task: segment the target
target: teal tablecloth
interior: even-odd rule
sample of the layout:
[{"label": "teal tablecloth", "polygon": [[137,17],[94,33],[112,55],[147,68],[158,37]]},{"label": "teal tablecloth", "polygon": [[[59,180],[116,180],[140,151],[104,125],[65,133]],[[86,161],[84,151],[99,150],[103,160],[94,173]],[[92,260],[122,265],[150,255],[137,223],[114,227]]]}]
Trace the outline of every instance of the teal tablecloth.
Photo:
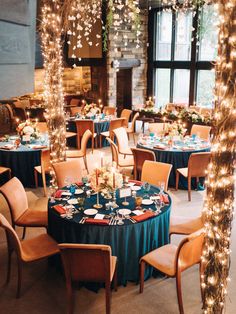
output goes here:
[{"label": "teal tablecloth", "polygon": [[[139,282],[139,260],[142,256],[151,251],[168,243],[169,241],[169,223],[171,204],[171,199],[169,198],[170,202],[167,206],[163,207],[160,214],[148,220],[134,224],[126,219],[124,225],[92,225],[79,223],[83,216],[83,212],[74,215],[73,219],[69,220],[60,216],[49,204],[48,217],[48,233],[59,243],[76,243],[99,244],[106,244],[111,246],[112,250],[112,254],[118,257],[118,280],[119,284],[126,285],[127,281]],[[90,199],[86,199],[85,208],[92,208],[92,204],[96,203],[96,196],[92,196]],[[152,275],[152,268],[148,267],[145,274],[146,279]],[[134,209],[134,199],[130,197],[128,200],[131,203],[126,208]],[[149,193],[159,192],[157,188],[152,187]],[[124,208],[121,204],[122,200],[117,199],[119,208]],[[102,208],[98,213],[109,213]],[[143,208],[147,207],[155,208],[153,204],[150,206],[143,206]],[[101,198],[101,202],[103,205],[106,200]],[[141,189],[136,195],[143,194]]]}]

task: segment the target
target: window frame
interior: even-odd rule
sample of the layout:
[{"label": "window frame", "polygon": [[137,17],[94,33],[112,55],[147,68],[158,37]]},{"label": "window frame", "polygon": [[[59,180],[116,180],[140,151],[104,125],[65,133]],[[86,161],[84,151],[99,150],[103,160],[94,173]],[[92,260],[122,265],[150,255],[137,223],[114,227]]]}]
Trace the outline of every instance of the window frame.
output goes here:
[{"label": "window frame", "polygon": [[197,46],[197,31],[199,18],[199,14],[198,10],[192,19],[192,26],[194,29],[192,35],[194,39],[191,43],[191,49],[190,60],[186,61],[182,60],[174,60],[174,55],[176,36],[176,31],[175,27],[176,19],[176,12],[172,11],[172,31],[171,54],[171,60],[156,60],[157,20],[157,13],[163,11],[163,8],[153,8],[149,11],[148,30],[148,38],[149,42],[148,53],[148,61],[147,82],[148,84],[147,89],[148,95],[152,96],[155,93],[156,77],[155,73],[157,68],[170,69],[170,95],[169,102],[173,102],[174,82],[174,70],[179,69],[185,69],[190,70],[189,94],[188,101],[188,106],[196,105],[197,95],[197,82],[198,70],[211,70],[214,68],[213,61],[202,61],[198,60],[199,50]]}]

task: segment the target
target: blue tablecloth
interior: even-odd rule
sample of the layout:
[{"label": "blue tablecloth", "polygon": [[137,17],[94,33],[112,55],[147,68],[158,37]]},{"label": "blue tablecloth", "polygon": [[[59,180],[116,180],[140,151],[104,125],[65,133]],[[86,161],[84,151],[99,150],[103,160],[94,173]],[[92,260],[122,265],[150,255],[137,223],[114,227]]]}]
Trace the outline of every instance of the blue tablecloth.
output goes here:
[{"label": "blue tablecloth", "polygon": [[[176,177],[176,169],[179,168],[183,168],[188,167],[188,162],[189,158],[192,153],[202,152],[206,152],[210,151],[210,148],[199,149],[193,150],[184,151],[180,150],[161,150],[157,149],[149,148],[138,143],[137,147],[140,148],[152,150],[155,153],[156,157],[156,161],[166,163],[172,164],[172,168],[169,179],[169,187],[175,187]],[[182,189],[186,189],[188,188],[187,179],[180,175],[179,182],[179,188]],[[195,179],[192,179],[192,188],[196,188],[196,183]]]},{"label": "blue tablecloth", "polygon": [[[170,202],[167,206],[163,207],[160,214],[148,220],[134,224],[126,219],[124,225],[92,225],[79,223],[83,216],[83,212],[74,215],[73,219],[69,220],[60,216],[49,204],[48,217],[48,232],[57,242],[97,244],[106,244],[112,246],[112,254],[118,257],[118,280],[119,284],[126,285],[127,281],[137,282],[139,278],[139,259],[144,255],[152,250],[162,246],[169,242],[169,221],[171,205],[171,199],[169,198]],[[96,196],[92,196],[90,199],[86,199],[85,208],[91,208],[96,201]],[[134,199],[130,197],[127,199],[130,203],[126,208],[134,209]],[[145,278],[151,277],[152,272],[152,268],[146,268]],[[159,190],[155,187],[151,187],[150,195]],[[122,199],[117,199],[117,203],[121,206],[117,209],[125,207],[121,203]],[[110,213],[102,208],[98,213]],[[100,197],[102,205],[107,201]],[[143,195],[142,189],[136,195]],[[155,209],[154,205],[142,207],[148,207]]]}]

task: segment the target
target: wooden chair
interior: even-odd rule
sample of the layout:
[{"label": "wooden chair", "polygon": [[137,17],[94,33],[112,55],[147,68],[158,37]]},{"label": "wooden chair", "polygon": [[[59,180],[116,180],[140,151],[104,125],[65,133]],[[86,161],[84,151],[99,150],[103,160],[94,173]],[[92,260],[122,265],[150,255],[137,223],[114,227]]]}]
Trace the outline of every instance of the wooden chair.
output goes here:
[{"label": "wooden chair", "polygon": [[42,150],[41,153],[41,165],[39,166],[35,166],[34,169],[35,185],[37,189],[38,185],[38,174],[41,174],[43,183],[44,195],[45,197],[46,195],[46,174],[49,174],[50,172],[51,165],[50,162],[50,151],[48,150]]},{"label": "wooden chair", "polygon": [[76,116],[76,114],[82,114],[82,107],[70,107],[71,116]]},{"label": "wooden chair", "polygon": [[128,122],[129,124],[130,117],[132,113],[132,110],[127,109],[123,109],[121,113],[120,117],[125,119],[124,127],[128,127]]},{"label": "wooden chair", "polygon": [[8,172],[9,181],[11,178],[11,169],[7,167],[4,167],[0,166],[0,175],[4,174],[4,173]]},{"label": "wooden chair", "polygon": [[83,135],[86,131],[86,130],[90,130],[92,134],[92,152],[93,154],[94,146],[94,139],[97,135],[94,130],[94,121],[90,120],[78,120],[74,122],[76,122],[77,136],[77,148],[80,149],[81,149],[81,139]]},{"label": "wooden chair", "polygon": [[191,130],[190,135],[194,135],[193,134],[197,135],[202,139],[208,141],[210,136],[211,128],[210,126],[200,125],[193,124]]},{"label": "wooden chair", "polygon": [[197,231],[203,228],[204,226],[204,220],[203,215],[198,217],[191,217],[173,216],[171,214],[170,221],[169,236],[170,238],[172,234],[184,235],[188,235]]},{"label": "wooden chair", "polygon": [[129,136],[132,135],[133,135],[133,141],[135,144],[135,125],[136,121],[139,116],[139,112],[136,112],[134,116],[131,123],[131,127],[129,128],[130,127],[126,128],[127,135],[128,133],[128,138],[130,138]]},{"label": "wooden chair", "polygon": [[113,130],[113,131],[117,140],[118,148],[119,153],[125,156],[128,155],[132,155],[132,152],[129,146],[129,142],[127,134],[126,129],[122,127],[118,128]]},{"label": "wooden chair", "polygon": [[66,153],[66,157],[69,158],[83,158],[84,164],[87,171],[88,172],[89,172],[88,169],[86,154],[87,150],[87,144],[90,138],[92,138],[92,134],[90,130],[86,130],[82,137],[81,142],[81,149],[79,150],[67,150]]},{"label": "wooden chair", "polygon": [[133,156],[127,156],[127,158],[120,158],[117,146],[110,138],[106,138],[110,145],[112,154],[112,161],[116,163],[118,165],[116,166],[122,168],[133,167],[134,165],[134,163]]},{"label": "wooden chair", "polygon": [[103,111],[104,114],[107,115],[115,115],[116,113],[116,107],[114,107],[104,106]]},{"label": "wooden chair", "polygon": [[70,160],[52,164],[52,166],[55,172],[58,188],[61,188],[67,185],[67,179],[70,178],[70,184],[75,183],[81,181],[82,171],[79,158],[75,158]]},{"label": "wooden chair", "polygon": [[103,132],[100,134],[100,138],[99,143],[100,141],[100,148],[101,146],[101,141],[102,137],[110,137],[113,141],[114,139],[114,135],[113,130],[121,127],[124,127],[125,121],[125,119],[123,118],[116,118],[118,119],[114,119],[110,121],[109,130],[110,131]]},{"label": "wooden chair", "polygon": [[75,106],[73,107],[79,106],[79,105],[81,101],[81,100],[76,98],[72,98],[70,101],[70,106]]},{"label": "wooden chair", "polygon": [[165,191],[169,190],[168,189],[168,184],[170,173],[172,168],[171,164],[152,161],[146,160],[143,164],[142,172],[141,177],[141,181],[147,182],[150,184],[154,185],[158,185],[158,182],[164,182],[165,184]]},{"label": "wooden chair", "polygon": [[157,135],[163,135],[165,133],[165,129],[167,129],[168,125],[168,123],[149,123],[149,128],[148,126],[149,132],[152,132],[156,134]]},{"label": "wooden chair", "polygon": [[38,122],[36,126],[40,133],[44,133],[48,132],[47,122],[46,124],[46,122]]},{"label": "wooden chair", "polygon": [[82,281],[91,282],[100,282],[105,283],[106,297],[106,313],[109,314],[111,311],[111,283],[114,278],[114,284],[115,292],[117,289],[117,257],[111,255],[111,247],[107,245],[83,244],[66,244],[62,243],[64,244],[59,244],[59,248],[61,252],[61,255],[63,263],[66,281],[67,294],[68,302],[68,313],[71,314],[73,313],[73,294],[72,296],[73,283]]},{"label": "wooden chair", "polygon": [[182,168],[176,169],[176,190],[178,190],[179,178],[180,174],[186,178],[187,178],[188,182],[188,200],[191,201],[191,180],[192,178],[196,178],[197,184],[199,183],[199,178],[201,177],[205,177],[207,168],[210,161],[211,152],[201,152],[199,153],[192,153],[188,161],[188,167],[186,168]]},{"label": "wooden chair", "polygon": [[145,161],[146,160],[156,161],[156,157],[154,152],[149,150],[137,148],[131,148],[132,154],[133,152],[134,162],[134,179],[136,180],[140,180],[143,164]]},{"label": "wooden chair", "polygon": [[19,239],[15,231],[6,219],[1,213],[0,215],[0,225],[5,231],[7,240],[8,248],[8,266],[7,273],[6,284],[8,284],[10,280],[11,268],[11,257],[13,252],[15,252],[17,260],[18,270],[18,275],[17,292],[16,297],[19,298],[20,296],[22,280],[22,267],[24,263],[28,263],[46,258],[55,254],[59,253],[59,249],[57,244],[54,239],[53,239],[47,234],[41,234],[33,238],[21,241]]},{"label": "wooden chair", "polygon": [[176,277],[176,284],[178,301],[179,309],[180,314],[184,314],[181,285],[181,273],[196,264],[199,264],[200,274],[201,275],[203,269],[201,261],[202,249],[204,238],[204,233],[202,229],[188,236],[182,240],[178,247],[172,244],[168,244],[156,249],[142,257],[140,260],[140,293],[143,293],[144,285],[144,281],[145,265],[147,264],[151,266],[165,274],[169,277]]},{"label": "wooden chair", "polygon": [[15,229],[15,226],[23,227],[23,234],[22,238],[24,239],[26,231],[26,227],[43,227],[47,228],[48,220],[47,210],[44,209],[40,210],[29,209],[28,203],[27,196],[23,186],[19,180],[15,177],[14,177],[6,183],[0,187],[0,191],[5,198],[8,204],[10,211],[12,223],[13,228]]}]

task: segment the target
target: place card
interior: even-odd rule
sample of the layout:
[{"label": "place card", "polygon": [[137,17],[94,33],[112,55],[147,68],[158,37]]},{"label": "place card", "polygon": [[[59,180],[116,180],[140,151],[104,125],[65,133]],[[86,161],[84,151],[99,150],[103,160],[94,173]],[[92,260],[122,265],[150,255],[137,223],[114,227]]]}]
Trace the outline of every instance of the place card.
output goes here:
[{"label": "place card", "polygon": [[106,215],[102,214],[96,214],[94,218],[95,219],[104,219],[104,216]]},{"label": "place card", "polygon": [[133,213],[138,216],[143,214],[143,211],[139,210],[135,210],[131,213]]},{"label": "place card", "polygon": [[121,188],[119,192],[120,198],[130,197],[131,195],[131,189],[129,188]]}]

